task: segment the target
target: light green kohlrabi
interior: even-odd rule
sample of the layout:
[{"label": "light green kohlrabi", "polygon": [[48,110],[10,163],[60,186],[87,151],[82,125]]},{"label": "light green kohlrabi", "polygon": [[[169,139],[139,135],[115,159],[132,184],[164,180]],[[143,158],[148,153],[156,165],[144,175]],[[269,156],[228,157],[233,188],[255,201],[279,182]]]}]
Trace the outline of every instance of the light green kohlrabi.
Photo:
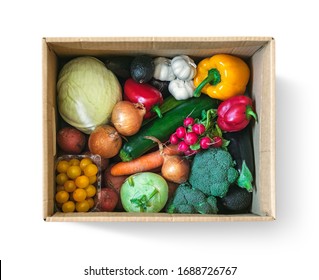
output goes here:
[{"label": "light green kohlrabi", "polygon": [[61,116],[66,122],[89,135],[97,126],[107,123],[110,119],[113,107],[116,103],[122,99],[122,89],[115,75],[109,70],[105,66],[101,61],[93,57],[87,56],[73,59],[64,65],[59,74],[57,85],[57,94],[58,109]]}]

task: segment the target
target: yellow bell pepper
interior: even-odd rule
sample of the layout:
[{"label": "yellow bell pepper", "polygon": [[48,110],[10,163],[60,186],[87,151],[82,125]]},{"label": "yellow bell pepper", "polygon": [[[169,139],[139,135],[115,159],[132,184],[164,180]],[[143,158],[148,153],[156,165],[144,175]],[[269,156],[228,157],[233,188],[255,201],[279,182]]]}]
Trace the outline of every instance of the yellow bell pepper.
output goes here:
[{"label": "yellow bell pepper", "polygon": [[213,98],[221,100],[225,100],[233,96],[244,94],[250,75],[250,70],[247,64],[240,58],[232,55],[222,54],[218,54],[209,58],[205,58],[198,64],[196,76],[194,78],[194,84],[196,88],[193,95],[196,97],[200,96],[201,92]]}]

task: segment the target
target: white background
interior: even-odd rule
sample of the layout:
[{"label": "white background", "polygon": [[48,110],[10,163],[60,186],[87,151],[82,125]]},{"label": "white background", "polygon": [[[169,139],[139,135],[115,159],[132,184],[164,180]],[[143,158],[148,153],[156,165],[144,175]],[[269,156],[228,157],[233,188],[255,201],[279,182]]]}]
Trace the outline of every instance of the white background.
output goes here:
[{"label": "white background", "polygon": [[[318,181],[318,93],[318,27],[319,23],[315,1],[238,1],[234,0],[222,1],[139,1],[69,1],[65,0],[45,1],[13,1],[0,1],[0,112],[1,116],[0,205],[0,258],[2,262],[2,279],[95,279],[100,277],[83,276],[83,270],[89,266],[128,267],[162,268],[175,269],[180,266],[238,266],[237,275],[224,277],[230,279],[315,279],[317,274],[319,186]],[[273,222],[176,224],[162,223],[45,223],[42,219],[42,121],[41,39],[45,37],[63,36],[273,36],[276,40],[276,158],[277,220]],[[160,279],[178,279],[176,273]],[[201,277],[207,279],[213,276]]]}]

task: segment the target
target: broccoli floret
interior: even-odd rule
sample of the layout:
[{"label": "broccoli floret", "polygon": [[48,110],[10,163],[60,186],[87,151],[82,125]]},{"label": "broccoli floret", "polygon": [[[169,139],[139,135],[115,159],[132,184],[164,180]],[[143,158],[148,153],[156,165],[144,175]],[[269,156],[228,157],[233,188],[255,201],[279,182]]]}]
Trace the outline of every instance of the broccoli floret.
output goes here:
[{"label": "broccoli floret", "polygon": [[237,171],[234,166],[234,162],[229,152],[223,149],[217,148],[210,148],[210,149],[202,151],[196,154],[193,161],[189,178],[189,181],[193,189],[197,189],[203,192],[207,196],[224,197],[226,194],[230,185],[235,182],[239,175]]},{"label": "broccoli floret", "polygon": [[189,183],[184,183],[179,185],[175,192],[174,196],[168,204],[166,212],[171,213],[175,213],[192,214],[196,213],[205,214],[216,214],[218,211],[217,205],[217,201],[215,197],[208,197],[198,189],[193,189]]}]

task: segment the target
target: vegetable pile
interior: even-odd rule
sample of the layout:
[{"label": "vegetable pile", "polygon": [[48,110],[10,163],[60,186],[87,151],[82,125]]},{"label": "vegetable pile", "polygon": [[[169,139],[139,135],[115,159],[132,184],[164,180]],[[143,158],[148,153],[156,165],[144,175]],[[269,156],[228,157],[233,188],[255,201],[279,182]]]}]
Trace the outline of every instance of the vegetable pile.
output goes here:
[{"label": "vegetable pile", "polygon": [[96,211],[109,212],[116,211],[157,213],[158,212],[192,214],[224,214],[245,213],[250,211],[255,172],[253,150],[250,132],[252,126],[257,124],[257,115],[254,109],[254,102],[249,96],[249,88],[250,68],[242,58],[227,54],[218,54],[198,60],[184,54],[180,54],[172,57],[154,57],[147,54],[132,56],[121,56],[99,57],[84,56],[71,59],[62,67],[57,79],[57,104],[58,108],[57,143],[58,158],[56,164],[56,189],[55,194],[56,210],[66,213]]}]

